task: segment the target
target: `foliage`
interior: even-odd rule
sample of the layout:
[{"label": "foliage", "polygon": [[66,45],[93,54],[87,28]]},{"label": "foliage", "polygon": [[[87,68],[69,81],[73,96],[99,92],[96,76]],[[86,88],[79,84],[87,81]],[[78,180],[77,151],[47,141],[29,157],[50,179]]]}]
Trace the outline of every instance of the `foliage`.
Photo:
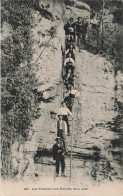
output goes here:
[{"label": "foliage", "polygon": [[112,15],[113,13],[114,18],[113,22],[116,23],[123,24],[122,18],[123,12],[121,8],[114,8],[116,9],[112,10]]},{"label": "foliage", "polygon": [[[122,54],[123,54],[122,50],[123,46],[122,41],[122,30],[123,30],[121,25],[122,23],[122,7],[119,6],[121,2],[112,1],[110,2],[106,0],[102,1],[102,0],[98,1],[103,5],[103,1],[104,3],[104,7],[103,12],[99,12],[100,9],[100,11],[102,10],[97,3],[97,5],[95,5],[95,2],[93,2],[93,10],[96,14],[97,12],[97,18],[100,22],[100,26],[96,29],[89,28],[88,30],[88,34],[89,40],[87,44],[89,49],[97,52],[104,56],[113,63],[114,63],[114,69],[116,74],[118,70],[119,70],[123,71],[122,66],[123,61],[123,57]],[[103,17],[103,20],[101,20],[102,18],[100,13],[102,13]],[[99,6],[98,7],[98,10],[97,10],[95,6]]]},{"label": "foliage", "polygon": [[[33,19],[31,13],[33,0],[28,1],[24,1],[20,0],[17,1],[13,0],[9,0],[7,1],[2,1],[2,10],[1,8],[2,16],[2,26],[5,21],[12,26],[12,35],[2,40],[1,46],[2,52],[2,56],[1,75],[3,80],[2,87],[2,104],[1,109],[3,120],[2,126],[4,127],[5,123],[8,130],[8,132],[14,129],[17,130],[18,134],[25,136],[23,133],[31,126],[31,119],[34,118],[35,114],[37,110],[35,100],[35,95],[32,90],[37,87],[37,81],[35,77],[34,68],[35,65],[31,65],[32,55],[33,54],[32,47],[33,41],[31,35],[30,29],[33,24]],[[8,120],[5,119],[9,116]]]}]

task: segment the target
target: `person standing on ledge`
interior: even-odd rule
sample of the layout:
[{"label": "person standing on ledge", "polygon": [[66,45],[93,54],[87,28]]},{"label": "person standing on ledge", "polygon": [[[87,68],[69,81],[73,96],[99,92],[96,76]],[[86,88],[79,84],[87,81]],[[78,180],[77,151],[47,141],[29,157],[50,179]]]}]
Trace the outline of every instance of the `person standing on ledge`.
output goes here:
[{"label": "person standing on ledge", "polygon": [[78,38],[78,43],[81,42],[82,36],[82,17],[78,17],[78,21],[75,23],[76,29],[76,34]]},{"label": "person standing on ledge", "polygon": [[64,147],[62,141],[60,137],[58,137],[54,140],[57,142],[53,145],[52,151],[53,149],[53,159],[56,160],[56,177],[59,177],[59,172],[60,164],[61,162],[61,176],[65,176],[64,171],[65,173],[65,152]]},{"label": "person standing on ledge", "polygon": [[85,45],[86,43],[86,37],[88,25],[88,23],[86,19],[87,18],[83,18],[82,23],[82,40]]}]

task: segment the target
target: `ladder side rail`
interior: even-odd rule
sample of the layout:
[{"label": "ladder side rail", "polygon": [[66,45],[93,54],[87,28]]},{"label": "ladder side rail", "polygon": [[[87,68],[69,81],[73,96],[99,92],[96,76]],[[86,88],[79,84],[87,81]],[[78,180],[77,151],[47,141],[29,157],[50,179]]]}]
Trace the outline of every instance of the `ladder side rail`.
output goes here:
[{"label": "ladder side rail", "polygon": [[[73,105],[73,113],[72,124],[72,128],[71,141],[71,150],[70,163],[70,182],[72,179],[72,166],[73,152],[73,140],[74,126],[74,103]],[[74,63],[76,69],[76,27],[75,29],[75,65]],[[74,87],[75,85],[75,80],[74,82]],[[75,71],[75,70],[74,69],[74,71]]]}]

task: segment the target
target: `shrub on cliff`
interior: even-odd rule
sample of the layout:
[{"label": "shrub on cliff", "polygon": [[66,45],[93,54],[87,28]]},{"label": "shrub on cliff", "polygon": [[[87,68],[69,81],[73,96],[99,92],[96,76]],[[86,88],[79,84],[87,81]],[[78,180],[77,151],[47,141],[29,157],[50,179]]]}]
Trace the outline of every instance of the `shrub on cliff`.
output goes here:
[{"label": "shrub on cliff", "polygon": [[[18,134],[22,134],[24,130],[28,129],[31,124],[31,119],[34,117],[36,109],[35,100],[35,96],[33,93],[32,89],[36,87],[37,81],[35,77],[34,68],[35,65],[32,65],[31,63],[33,51],[32,50],[32,46],[33,42],[30,31],[31,26],[33,23],[33,19],[31,14],[32,8],[30,2],[32,1],[25,1],[17,0],[19,1],[12,0],[2,1],[2,26],[6,22],[12,26],[12,31],[10,36],[3,39],[1,44],[2,54],[2,59],[1,72],[2,78],[6,78],[3,83],[4,88],[2,88],[2,115],[5,117],[9,111],[10,119],[12,115],[12,121],[14,121],[14,128],[18,130]],[[13,123],[10,123],[8,132],[13,127]],[[4,126],[4,121],[3,124]]]}]

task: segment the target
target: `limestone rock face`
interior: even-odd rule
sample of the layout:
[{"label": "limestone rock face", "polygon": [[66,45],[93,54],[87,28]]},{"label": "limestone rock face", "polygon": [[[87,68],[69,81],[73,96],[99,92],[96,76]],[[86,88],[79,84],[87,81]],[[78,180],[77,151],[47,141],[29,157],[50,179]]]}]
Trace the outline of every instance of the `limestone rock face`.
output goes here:
[{"label": "limestone rock face", "polygon": [[[113,66],[111,63],[104,58],[90,53],[85,50],[79,52],[77,47],[76,56],[76,67],[75,88],[80,92],[80,96],[75,100],[74,111],[73,144],[74,164],[74,177],[83,178],[86,176],[96,178],[100,181],[105,179],[106,172],[104,172],[106,167],[109,179],[111,175],[115,180],[115,174],[117,169],[118,171],[116,178],[120,178],[120,171],[117,159],[119,147],[114,149],[113,149],[116,138],[119,142],[119,133],[116,126],[119,122],[119,111],[117,102],[122,103],[121,90],[122,92],[122,73],[118,71],[117,78],[114,77]],[[35,166],[34,162],[34,158],[38,150],[42,152],[50,152],[55,141],[57,130],[57,113],[62,101],[62,85],[61,81],[62,57],[61,46],[64,46],[65,40],[65,34],[63,28],[65,22],[71,17],[72,17],[76,20],[78,16],[86,17],[90,18],[90,13],[89,8],[82,10],[78,7],[84,6],[84,3],[80,3],[80,1],[75,1],[75,6],[68,6],[65,10],[65,5],[59,0],[39,0],[40,11],[33,9],[32,13],[33,21],[30,32],[33,39],[32,49],[33,49],[32,63],[34,66],[34,70],[38,82],[37,89],[42,94],[37,98],[41,98],[38,104],[39,116],[36,120],[32,119],[32,127],[26,132],[29,132],[28,137],[14,142],[11,148],[11,170],[18,180],[22,179],[28,181],[30,178],[35,180],[35,172],[39,173],[41,177],[44,175],[44,168],[41,164],[43,159],[41,153],[39,158],[40,164]],[[46,175],[52,175],[54,171],[53,163],[50,157],[44,157]],[[8,30],[2,34],[4,34],[3,39],[11,33],[11,26],[4,22],[3,31]],[[19,66],[23,68],[27,66],[27,61],[22,61]],[[71,145],[71,137],[67,138],[69,152]],[[115,87],[117,87],[117,92],[115,91]],[[49,169],[48,165],[52,166]]]}]

